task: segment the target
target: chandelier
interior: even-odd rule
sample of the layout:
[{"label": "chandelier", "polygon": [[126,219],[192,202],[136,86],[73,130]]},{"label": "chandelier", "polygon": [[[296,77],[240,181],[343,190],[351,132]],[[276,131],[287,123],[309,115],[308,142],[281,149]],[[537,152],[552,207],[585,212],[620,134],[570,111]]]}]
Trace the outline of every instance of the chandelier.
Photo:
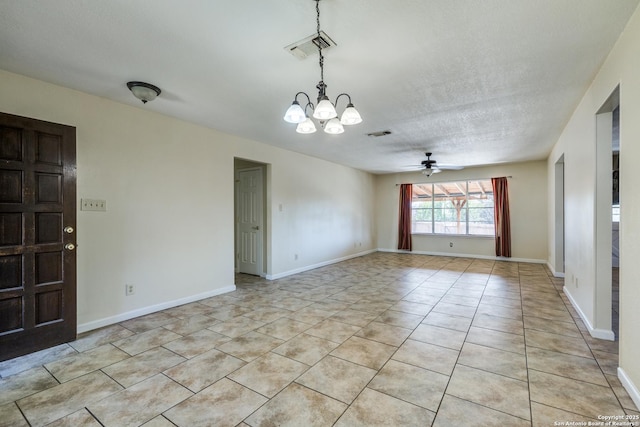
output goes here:
[{"label": "chandelier", "polygon": [[[327,86],[324,82],[324,57],[322,51],[322,46],[320,32],[320,15],[319,4],[320,0],[314,0],[316,3],[316,21],[317,25],[316,29],[317,37],[314,42],[318,48],[320,73],[320,80],[316,87],[318,90],[317,105],[313,104],[308,94],[302,91],[297,93],[292,104],[285,113],[284,120],[287,122],[297,124],[296,132],[306,134],[317,132],[315,124],[308,115],[306,111],[311,110],[313,118],[317,119],[326,133],[333,134],[340,134],[344,132],[344,125],[353,125],[362,122],[362,118],[352,103],[350,95],[346,93],[342,93],[337,96],[334,104],[330,101],[326,93]],[[348,97],[348,103],[339,120],[338,115],[335,107],[341,97]],[[303,109],[298,101],[298,97],[303,95],[307,102]]]}]

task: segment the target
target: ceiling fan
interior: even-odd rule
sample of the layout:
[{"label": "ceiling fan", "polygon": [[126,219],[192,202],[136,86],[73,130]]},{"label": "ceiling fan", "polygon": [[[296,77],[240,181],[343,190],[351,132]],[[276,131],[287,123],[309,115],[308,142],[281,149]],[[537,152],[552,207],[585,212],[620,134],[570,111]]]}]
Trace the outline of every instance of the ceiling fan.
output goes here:
[{"label": "ceiling fan", "polygon": [[438,165],[436,160],[431,159],[432,152],[426,152],[427,159],[421,162],[422,174],[428,177],[434,173],[438,173],[444,170],[460,170],[464,168],[462,166],[450,165],[446,165],[442,164]]}]

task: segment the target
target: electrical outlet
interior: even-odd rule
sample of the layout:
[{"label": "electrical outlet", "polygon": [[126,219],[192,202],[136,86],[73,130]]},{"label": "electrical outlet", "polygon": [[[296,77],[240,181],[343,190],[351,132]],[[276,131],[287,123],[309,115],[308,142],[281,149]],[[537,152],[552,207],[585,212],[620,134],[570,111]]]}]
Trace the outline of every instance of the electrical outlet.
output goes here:
[{"label": "electrical outlet", "polygon": [[298,260],[298,254],[294,254],[294,260]]},{"label": "electrical outlet", "polygon": [[135,286],[132,284],[126,284],[125,287],[125,295],[127,296],[134,295],[135,293]]}]

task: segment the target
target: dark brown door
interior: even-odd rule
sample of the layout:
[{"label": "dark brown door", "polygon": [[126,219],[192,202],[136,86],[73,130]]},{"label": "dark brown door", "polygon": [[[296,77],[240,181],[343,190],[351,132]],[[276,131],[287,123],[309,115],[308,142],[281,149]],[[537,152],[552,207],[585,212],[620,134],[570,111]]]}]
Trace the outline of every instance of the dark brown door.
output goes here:
[{"label": "dark brown door", "polygon": [[0,113],[0,361],[74,340],[76,336],[76,185],[75,128],[68,126]]}]

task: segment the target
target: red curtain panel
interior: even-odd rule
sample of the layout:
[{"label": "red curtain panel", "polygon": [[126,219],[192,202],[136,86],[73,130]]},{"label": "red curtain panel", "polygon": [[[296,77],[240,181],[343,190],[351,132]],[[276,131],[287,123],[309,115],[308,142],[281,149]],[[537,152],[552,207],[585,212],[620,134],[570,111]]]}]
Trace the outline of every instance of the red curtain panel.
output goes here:
[{"label": "red curtain panel", "polygon": [[411,214],[412,192],[412,184],[402,184],[400,188],[400,200],[399,223],[399,228],[398,249],[403,250],[412,251],[411,224]]},{"label": "red curtain panel", "polygon": [[495,244],[496,256],[507,257],[511,257],[510,215],[509,210],[508,182],[506,177],[491,178],[493,188],[494,198],[494,212],[495,216],[494,220],[495,228]]}]

